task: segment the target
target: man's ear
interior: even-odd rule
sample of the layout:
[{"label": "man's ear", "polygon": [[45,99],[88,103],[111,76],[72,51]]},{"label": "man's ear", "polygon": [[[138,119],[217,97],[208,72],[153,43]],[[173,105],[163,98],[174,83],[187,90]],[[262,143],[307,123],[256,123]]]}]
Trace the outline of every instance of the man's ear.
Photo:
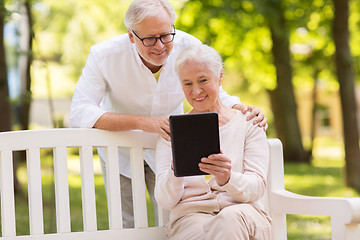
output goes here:
[{"label": "man's ear", "polygon": [[131,43],[135,43],[134,36],[132,32],[128,29],[128,35],[131,42]]}]

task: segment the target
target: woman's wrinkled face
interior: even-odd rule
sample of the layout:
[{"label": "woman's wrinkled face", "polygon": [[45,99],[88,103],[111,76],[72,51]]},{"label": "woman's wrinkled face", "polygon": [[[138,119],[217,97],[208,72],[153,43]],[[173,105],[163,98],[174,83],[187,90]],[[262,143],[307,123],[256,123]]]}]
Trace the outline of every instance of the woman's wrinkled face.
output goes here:
[{"label": "woman's wrinkled face", "polygon": [[218,106],[219,102],[219,87],[221,83],[221,77],[219,77],[212,71],[208,65],[194,60],[189,60],[183,63],[179,71],[179,77],[181,82],[182,88],[187,100],[196,112],[209,112],[213,111]]}]

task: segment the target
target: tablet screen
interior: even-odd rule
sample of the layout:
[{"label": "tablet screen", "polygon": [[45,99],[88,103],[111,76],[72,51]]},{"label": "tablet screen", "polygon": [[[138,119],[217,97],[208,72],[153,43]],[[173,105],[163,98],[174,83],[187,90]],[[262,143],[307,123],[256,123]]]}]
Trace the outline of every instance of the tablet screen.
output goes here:
[{"label": "tablet screen", "polygon": [[219,134],[218,117],[217,113],[210,112],[212,113],[187,114],[177,115],[171,115],[169,119],[170,123],[170,129],[172,152],[174,171],[175,176],[179,177],[183,176],[206,175],[207,173],[201,171],[198,165],[202,157],[207,157],[212,154],[220,152]]}]

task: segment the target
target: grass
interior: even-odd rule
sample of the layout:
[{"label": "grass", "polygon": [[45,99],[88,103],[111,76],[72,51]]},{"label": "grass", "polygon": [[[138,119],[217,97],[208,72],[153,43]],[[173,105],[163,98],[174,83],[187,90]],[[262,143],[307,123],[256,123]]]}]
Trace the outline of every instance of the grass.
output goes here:
[{"label": "grass", "polygon": [[[319,148],[314,152],[315,157],[312,165],[304,164],[285,164],[285,181],[286,189],[295,193],[313,196],[323,196],[360,197],[354,190],[345,187],[343,173],[343,168],[344,162],[341,150],[341,146],[330,146]],[[331,239],[330,228],[330,219],[326,217],[295,215],[287,215],[288,239],[294,240],[307,239],[305,240],[314,239],[318,240],[325,239]],[[81,182],[79,174],[80,165],[79,163],[76,148],[69,152],[68,166],[69,172],[70,209],[71,219],[71,228],[73,232],[82,231],[83,227],[82,216],[81,189]],[[55,208],[52,159],[51,154],[46,149],[41,151],[44,156],[42,159],[42,167],[44,170],[42,174],[44,213],[44,227],[46,233],[56,232],[55,215]],[[98,221],[98,229],[108,229],[108,218],[106,197],[103,180],[101,173],[99,160],[96,155],[94,161],[96,202]],[[27,201],[28,200],[16,195],[16,215],[17,235],[24,235],[29,234],[28,210]],[[26,193],[26,164],[22,164],[18,171],[19,178],[24,187]],[[155,226],[154,214],[149,197],[147,193],[147,198],[149,222],[149,226]]]},{"label": "grass", "polygon": [[[329,139],[320,139],[318,143],[321,147],[314,148],[314,159],[311,165],[305,164],[295,164],[289,163],[285,164],[285,188],[290,191],[299,194],[311,196],[334,197],[359,197],[360,195],[355,191],[345,186],[343,169],[344,165],[344,157],[341,144],[329,142]],[[287,221],[288,239],[297,240],[309,240],[314,239],[318,240],[331,239],[331,223],[329,217],[317,216],[295,215],[287,215]]]}]

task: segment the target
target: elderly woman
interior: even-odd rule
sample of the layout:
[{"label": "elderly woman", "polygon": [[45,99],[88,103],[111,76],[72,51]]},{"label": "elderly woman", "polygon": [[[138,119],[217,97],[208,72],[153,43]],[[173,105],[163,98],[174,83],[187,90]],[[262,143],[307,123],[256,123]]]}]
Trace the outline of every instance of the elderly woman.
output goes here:
[{"label": "elderly woman", "polygon": [[196,240],[205,239],[213,240],[236,239],[242,240],[251,239],[271,239],[271,229],[270,218],[259,201],[265,192],[267,181],[267,173],[269,157],[266,136],[264,131],[246,120],[247,115],[225,106],[219,98],[219,90],[223,77],[223,65],[221,57],[213,48],[205,45],[196,45],[185,49],[178,57],[176,61],[176,67],[186,99],[193,108],[189,113],[217,112],[219,117],[219,126],[221,153],[211,155],[206,158],[202,158],[199,166],[200,170],[210,174],[212,178],[208,179],[203,176],[175,177],[172,166],[171,144],[162,138],[159,138],[156,151],[156,177],[155,196],[158,202],[163,208],[171,210],[170,221],[166,227],[169,239],[187,240],[192,239]]}]

